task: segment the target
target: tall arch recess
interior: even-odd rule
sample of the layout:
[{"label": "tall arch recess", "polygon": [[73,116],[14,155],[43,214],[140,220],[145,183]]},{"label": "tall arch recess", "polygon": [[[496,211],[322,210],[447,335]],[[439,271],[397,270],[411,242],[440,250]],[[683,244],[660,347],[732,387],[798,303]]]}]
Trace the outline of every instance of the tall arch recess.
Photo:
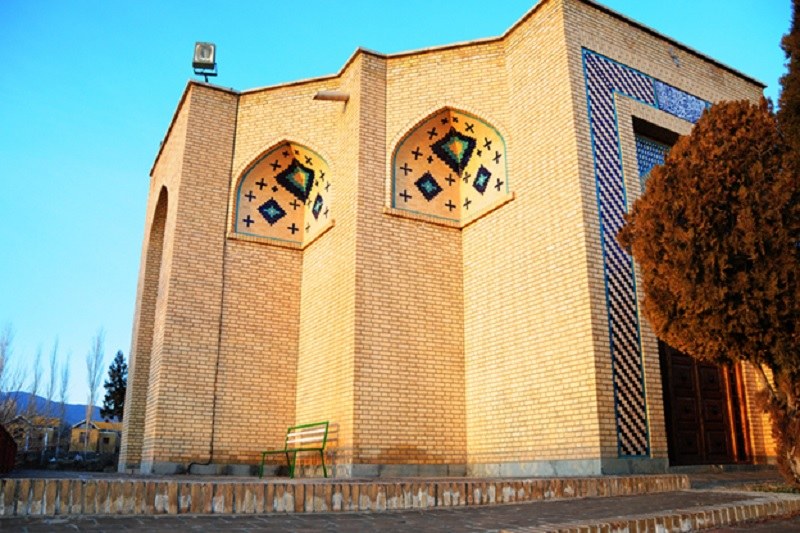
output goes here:
[{"label": "tall arch recess", "polygon": [[236,191],[233,226],[234,234],[277,244],[284,243],[303,246],[314,240],[333,224],[330,210],[332,191],[330,169],[326,160],[315,151],[298,143],[284,141],[265,152],[245,170],[240,178]]},{"label": "tall arch recess", "polygon": [[419,123],[400,140],[392,155],[392,180],[391,205],[394,209],[450,222],[462,226],[508,200],[510,192],[506,158],[506,143],[499,131],[489,123],[471,114],[450,108],[443,108]]},{"label": "tall arch recess", "polygon": [[128,386],[126,392],[121,449],[121,457],[120,464],[122,468],[139,468],[142,458],[144,439],[147,400],[151,392],[149,388],[157,303],[159,297],[161,280],[168,209],[168,188],[162,185],[157,201],[144,254],[143,273],[140,283],[140,294],[134,319],[134,330],[130,357]]}]

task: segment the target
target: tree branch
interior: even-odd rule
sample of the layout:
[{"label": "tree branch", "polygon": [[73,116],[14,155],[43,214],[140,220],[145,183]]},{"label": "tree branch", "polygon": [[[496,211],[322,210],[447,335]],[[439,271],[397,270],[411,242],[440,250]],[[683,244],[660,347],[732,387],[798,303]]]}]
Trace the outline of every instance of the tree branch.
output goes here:
[{"label": "tree branch", "polygon": [[768,378],[761,364],[753,364],[752,367],[759,373],[769,395],[771,401],[779,405],[785,404],[785,401],[781,399],[776,389],[772,384]]}]

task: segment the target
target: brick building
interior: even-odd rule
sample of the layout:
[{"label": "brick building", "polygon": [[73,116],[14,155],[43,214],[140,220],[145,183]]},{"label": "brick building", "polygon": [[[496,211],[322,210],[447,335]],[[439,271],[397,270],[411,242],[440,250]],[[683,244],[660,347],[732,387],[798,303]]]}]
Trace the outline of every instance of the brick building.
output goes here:
[{"label": "brick building", "polygon": [[[329,419],[334,429],[329,456],[339,476],[414,475],[561,475],[664,471],[669,464],[764,462],[774,453],[767,422],[755,406],[756,376],[750,369],[700,365],[662,345],[642,318],[634,265],[613,240],[623,213],[640,192],[648,171],[713,101],[760,98],[761,83],[590,0],[543,0],[501,37],[393,55],[357,50],[337,75],[239,92],[197,82],[188,83],[152,169],[137,300],[120,469],[175,473],[199,464],[217,471],[241,471],[258,462],[260,450],[281,446],[288,425]],[[333,91],[345,101],[316,100],[320,91]]]}]

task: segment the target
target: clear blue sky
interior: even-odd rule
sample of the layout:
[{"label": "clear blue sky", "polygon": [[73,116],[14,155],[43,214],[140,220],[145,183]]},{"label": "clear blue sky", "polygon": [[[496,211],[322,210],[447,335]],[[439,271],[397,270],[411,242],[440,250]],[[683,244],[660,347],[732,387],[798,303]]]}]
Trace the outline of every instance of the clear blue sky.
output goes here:
[{"label": "clear blue sky", "polygon": [[[106,329],[106,368],[119,348],[128,356],[150,168],[188,78],[194,41],[217,42],[219,70],[217,84],[239,90],[336,73],[358,46],[387,53],[500,35],[534,5],[535,0],[475,1],[406,0],[391,3],[374,0],[308,1],[189,1],[167,0],[110,1],[0,0],[0,271],[0,325],[10,321],[15,331],[14,356],[17,365],[29,366],[39,344],[47,353],[58,336],[63,354],[71,353],[72,376],[69,401],[85,403],[87,392],[84,357],[99,326]],[[790,0],[605,0],[603,4],[768,84],[766,94],[775,100],[785,60],[778,41],[789,28]]]}]

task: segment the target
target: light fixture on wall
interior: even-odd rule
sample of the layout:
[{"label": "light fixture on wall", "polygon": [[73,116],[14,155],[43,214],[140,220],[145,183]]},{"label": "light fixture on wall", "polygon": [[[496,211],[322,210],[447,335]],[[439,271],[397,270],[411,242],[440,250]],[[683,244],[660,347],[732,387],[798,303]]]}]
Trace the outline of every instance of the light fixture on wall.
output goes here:
[{"label": "light fixture on wall", "polygon": [[192,64],[195,75],[200,75],[204,76],[204,81],[208,83],[208,76],[212,77],[217,76],[216,63],[216,46],[214,43],[202,42],[196,42],[194,48],[194,55]]},{"label": "light fixture on wall", "polygon": [[333,101],[338,101],[347,102],[349,99],[349,93],[341,91],[335,90],[323,90],[316,93],[313,98],[314,100]]},{"label": "light fixture on wall", "polygon": [[676,52],[674,48],[670,47],[669,46],[668,51],[668,52],[674,64],[678,67],[682,66],[681,65],[680,59]]}]

